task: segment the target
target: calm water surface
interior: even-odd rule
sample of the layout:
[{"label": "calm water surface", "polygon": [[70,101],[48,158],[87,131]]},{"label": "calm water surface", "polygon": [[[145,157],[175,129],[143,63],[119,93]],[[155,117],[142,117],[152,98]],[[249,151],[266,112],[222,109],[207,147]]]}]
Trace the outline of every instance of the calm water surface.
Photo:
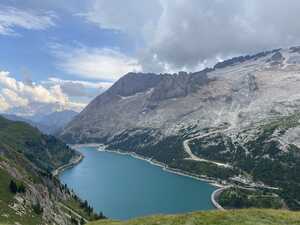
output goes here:
[{"label": "calm water surface", "polygon": [[89,201],[96,211],[102,211],[107,216],[114,219],[126,219],[154,214],[170,214],[212,209],[213,207],[210,201],[210,195],[216,189],[205,182],[163,171],[160,167],[154,166],[144,161],[133,158],[130,156],[98,151],[94,148],[90,147],[85,147],[80,149],[86,158],[78,165],[64,172],[60,175],[60,179],[76,192],[81,198]]}]

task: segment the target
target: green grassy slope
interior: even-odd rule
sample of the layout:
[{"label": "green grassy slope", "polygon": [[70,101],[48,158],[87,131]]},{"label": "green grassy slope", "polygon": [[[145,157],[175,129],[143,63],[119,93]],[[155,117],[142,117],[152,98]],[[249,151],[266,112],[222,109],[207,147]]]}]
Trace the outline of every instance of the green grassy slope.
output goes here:
[{"label": "green grassy slope", "polygon": [[271,210],[266,210],[248,209],[248,210],[220,211],[199,212],[195,213],[179,215],[159,216],[155,216],[136,219],[131,220],[122,222],[105,220],[96,222],[89,223],[88,225],[159,225],[157,224],[166,225],[300,225],[300,213],[298,212],[283,211]]},{"label": "green grassy slope", "polygon": [[[79,154],[54,137],[45,135],[41,133],[36,129],[25,123],[19,122],[13,122],[5,119],[0,116],[0,225],[5,224],[9,225],[16,224],[28,225],[49,224],[58,225],[81,224],[83,219],[92,220],[99,219],[102,215],[95,214],[90,206],[70,191],[66,185],[62,185],[58,179],[50,173],[52,170],[66,163]],[[12,182],[16,185],[11,185]]]},{"label": "green grassy slope", "polygon": [[11,207],[7,207],[10,205],[13,205],[15,201],[14,198],[14,194],[10,192],[9,188],[9,184],[11,180],[15,180],[16,182],[16,179],[14,178],[5,171],[2,169],[0,169],[0,224],[13,224],[17,223],[29,225],[34,225],[38,224],[42,222],[41,215],[36,214],[32,211],[29,216],[28,214],[23,215],[23,214],[20,215],[15,212]]},{"label": "green grassy slope", "polygon": [[0,147],[9,150],[13,150],[17,151],[22,154],[33,163],[41,169],[49,172],[58,167],[64,164],[69,162],[71,158],[75,156],[77,153],[73,151],[65,144],[54,137],[42,134],[39,130],[23,122],[13,122],[6,119],[0,116]]}]

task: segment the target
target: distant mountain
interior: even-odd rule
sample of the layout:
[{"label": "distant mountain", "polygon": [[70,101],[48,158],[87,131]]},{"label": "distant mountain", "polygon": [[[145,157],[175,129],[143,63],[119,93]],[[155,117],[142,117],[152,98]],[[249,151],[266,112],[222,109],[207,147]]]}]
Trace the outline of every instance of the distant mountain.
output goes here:
[{"label": "distant mountain", "polygon": [[38,115],[25,117],[19,116],[12,114],[3,114],[2,116],[10,120],[14,121],[18,121],[25,122],[29,124],[34,127],[38,128],[41,131],[46,134],[55,134],[60,132],[63,127],[73,119],[78,113],[74,111],[68,110],[64,110],[66,111],[55,112],[45,115]]},{"label": "distant mountain", "polygon": [[62,106],[59,102],[51,103],[31,102],[29,102],[27,106],[26,104],[26,107],[22,106],[16,107],[11,108],[7,113],[9,114],[18,115],[35,115],[35,118],[41,117],[45,115],[53,113],[58,111],[62,111],[64,110],[64,106]]},{"label": "distant mountain", "polygon": [[10,120],[15,121],[24,122],[30,124],[32,126],[37,128],[42,132],[46,134],[50,134],[50,128],[48,126],[41,124],[37,122],[35,122],[29,118],[24,117],[15,115],[13,114],[2,114],[3,117]]},{"label": "distant mountain", "polygon": [[132,152],[166,164],[172,168],[205,177],[211,177],[221,183],[230,183],[238,182],[244,185],[251,185],[260,186],[267,185],[279,188],[278,194],[284,199],[289,207],[295,209],[300,209],[300,196],[297,190],[300,190],[300,166],[300,97],[299,93],[300,81],[300,47],[293,47],[288,49],[279,49],[263,52],[257,54],[233,58],[217,64],[212,68],[195,73],[157,74],[129,73],[116,82],[111,88],[96,98],[77,116],[67,125],[61,133],[62,138],[71,143],[100,142],[106,144],[109,148]]},{"label": "distant mountain", "polygon": [[62,128],[72,120],[78,113],[74,111],[70,110],[64,110],[66,111],[62,111],[54,112],[50,114],[39,117],[30,117],[31,120],[45,127],[47,127],[47,132],[45,133],[54,134],[60,132]]}]

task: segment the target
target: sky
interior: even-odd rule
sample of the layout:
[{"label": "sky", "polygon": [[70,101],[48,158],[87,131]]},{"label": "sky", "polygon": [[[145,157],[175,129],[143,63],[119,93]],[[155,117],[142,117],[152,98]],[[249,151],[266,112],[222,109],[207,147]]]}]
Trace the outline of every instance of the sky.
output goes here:
[{"label": "sky", "polygon": [[153,0],[70,0],[66,1],[56,0],[0,0],[0,112],[24,115],[44,114],[67,109],[80,111],[95,97],[103,92],[122,76],[129,72],[141,72],[170,73],[181,71],[196,71],[212,65],[218,61],[238,55],[249,54],[281,47],[300,45],[300,21],[298,17],[300,9],[300,1],[296,0]]}]

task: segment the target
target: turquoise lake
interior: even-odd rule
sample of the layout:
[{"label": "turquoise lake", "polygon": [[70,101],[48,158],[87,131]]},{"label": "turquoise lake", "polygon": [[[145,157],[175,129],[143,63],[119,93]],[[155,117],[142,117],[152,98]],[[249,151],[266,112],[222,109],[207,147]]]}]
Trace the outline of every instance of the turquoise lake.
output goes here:
[{"label": "turquoise lake", "polygon": [[148,215],[157,214],[170,214],[213,209],[213,205],[210,201],[210,195],[216,188],[204,182],[164,171],[162,168],[152,165],[145,161],[134,158],[128,155],[122,155],[114,153],[104,152],[100,152],[90,146],[79,149],[85,157],[83,161],[74,167],[63,172],[60,176],[61,181],[66,184],[71,188],[84,200],[88,200],[92,207],[98,212],[102,211],[107,217],[114,219],[126,219]]}]

